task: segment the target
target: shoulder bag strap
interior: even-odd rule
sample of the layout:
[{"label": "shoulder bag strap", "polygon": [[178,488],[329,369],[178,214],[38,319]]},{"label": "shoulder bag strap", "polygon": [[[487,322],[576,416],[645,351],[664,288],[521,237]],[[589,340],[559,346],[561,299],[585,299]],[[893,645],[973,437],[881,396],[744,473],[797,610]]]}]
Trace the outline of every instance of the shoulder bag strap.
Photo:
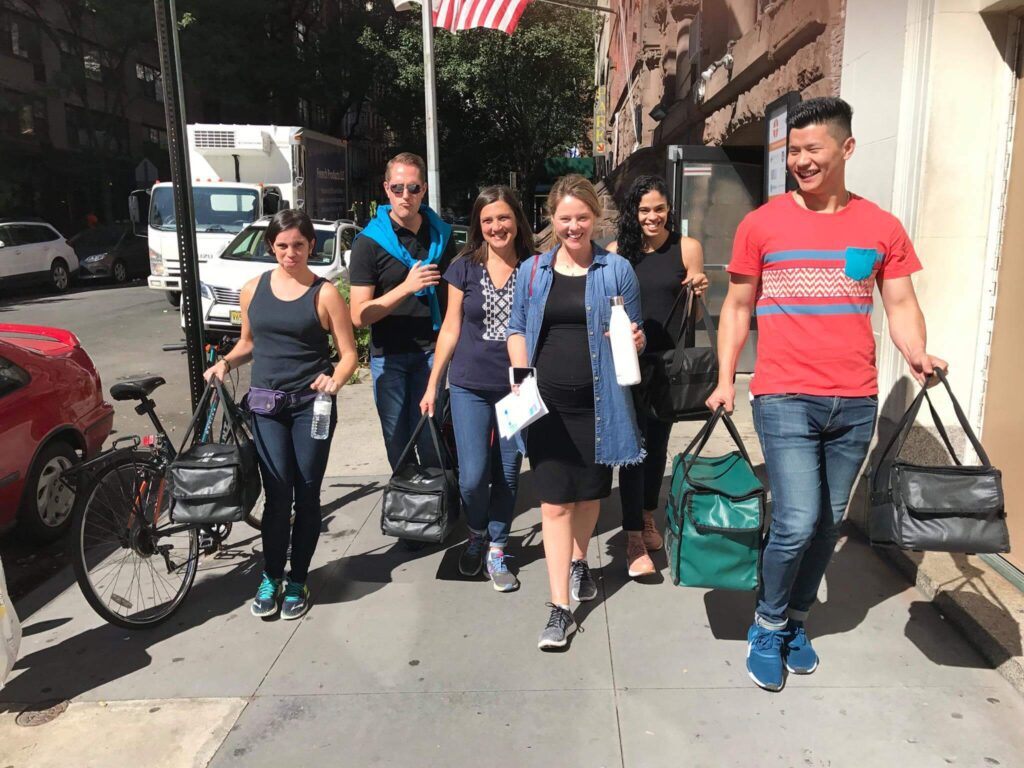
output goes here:
[{"label": "shoulder bag strap", "polygon": [[214,391],[216,379],[212,376],[203,392],[182,439],[178,453],[183,452],[188,447],[199,424],[206,412],[207,407]]}]

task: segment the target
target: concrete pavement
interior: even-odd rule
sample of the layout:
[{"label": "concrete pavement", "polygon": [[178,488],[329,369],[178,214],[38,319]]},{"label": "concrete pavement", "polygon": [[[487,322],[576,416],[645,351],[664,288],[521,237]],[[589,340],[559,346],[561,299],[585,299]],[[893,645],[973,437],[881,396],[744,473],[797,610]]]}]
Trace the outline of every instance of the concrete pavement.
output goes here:
[{"label": "concrete pavement", "polygon": [[[485,582],[457,576],[458,535],[444,546],[409,552],[379,533],[377,501],[386,478],[368,389],[351,388],[343,405],[324,497],[324,526],[310,581],[316,605],[301,622],[258,621],[247,611],[260,571],[258,536],[239,525],[227,550],[205,560],[188,602],[169,623],[148,632],[129,632],[105,625],[89,610],[68,572],[63,572],[18,603],[26,630],[21,659],[0,700],[0,766],[271,766],[468,766],[488,762],[521,766],[862,766],[866,764],[1024,766],[1024,701],[904,579],[851,529],[843,539],[809,626],[823,662],[814,676],[792,677],[779,695],[757,690],[745,675],[745,637],[753,606],[750,594],[674,588],[662,553],[656,558],[661,574],[645,584],[627,579],[617,496],[607,500],[589,555],[600,588],[599,598],[575,611],[583,629],[563,654],[536,651],[536,638],[547,617],[547,590],[538,512],[525,468],[510,553],[523,585],[515,594],[499,595]],[[27,707],[70,699],[68,710],[46,725],[22,729],[14,718]],[[738,421],[755,462],[761,459],[745,407]],[[673,433],[673,450],[681,448],[698,426],[682,424]],[[723,431],[708,450],[729,450]]]}]

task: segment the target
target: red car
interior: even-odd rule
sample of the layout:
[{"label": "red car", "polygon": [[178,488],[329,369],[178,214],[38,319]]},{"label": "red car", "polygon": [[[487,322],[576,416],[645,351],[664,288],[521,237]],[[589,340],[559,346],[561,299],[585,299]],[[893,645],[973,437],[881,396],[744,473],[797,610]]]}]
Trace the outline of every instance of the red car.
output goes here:
[{"label": "red car", "polygon": [[100,378],[91,360],[73,333],[55,328],[0,323],[0,531],[16,524],[38,542],[52,540],[63,534],[70,524],[74,495],[68,487],[57,480],[61,472],[75,462],[99,452],[113,426],[113,407],[103,400]]}]

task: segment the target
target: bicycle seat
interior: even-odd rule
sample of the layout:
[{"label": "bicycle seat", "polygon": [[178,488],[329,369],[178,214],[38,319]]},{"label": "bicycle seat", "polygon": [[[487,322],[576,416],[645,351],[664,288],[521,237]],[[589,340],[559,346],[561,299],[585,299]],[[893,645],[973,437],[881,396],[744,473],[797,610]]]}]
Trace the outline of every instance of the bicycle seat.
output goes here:
[{"label": "bicycle seat", "polygon": [[157,376],[122,381],[110,387],[110,394],[113,399],[118,401],[131,400],[142,400],[150,394],[157,388],[165,383],[165,379]]}]

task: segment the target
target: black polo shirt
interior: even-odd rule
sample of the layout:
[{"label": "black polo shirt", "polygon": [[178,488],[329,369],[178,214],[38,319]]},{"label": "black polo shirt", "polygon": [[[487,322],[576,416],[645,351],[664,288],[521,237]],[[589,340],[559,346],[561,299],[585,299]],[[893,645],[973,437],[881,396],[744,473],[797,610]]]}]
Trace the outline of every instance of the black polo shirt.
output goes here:
[{"label": "black polo shirt", "polygon": [[[433,350],[437,335],[433,328],[428,297],[412,295],[400,302],[389,315],[371,324],[370,354],[374,356]],[[353,243],[349,268],[351,286],[374,286],[374,298],[382,296],[400,285],[408,277],[409,269],[369,237],[360,237]],[[390,220],[399,241],[408,251],[414,261],[425,261],[429,257],[430,239],[429,223],[424,218],[418,232],[414,233]],[[450,238],[439,265],[442,275],[455,254],[454,240]],[[447,296],[447,285],[442,280],[436,288],[443,318]]]}]

